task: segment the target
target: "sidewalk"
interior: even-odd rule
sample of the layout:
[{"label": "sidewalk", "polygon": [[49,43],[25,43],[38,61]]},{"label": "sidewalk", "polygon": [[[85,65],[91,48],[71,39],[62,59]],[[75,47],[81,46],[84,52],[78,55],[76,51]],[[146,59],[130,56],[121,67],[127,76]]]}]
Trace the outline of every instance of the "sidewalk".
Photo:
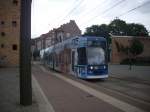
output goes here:
[{"label": "sidewalk", "polygon": [[[53,75],[49,75],[52,73],[47,72],[39,67],[39,66],[32,68],[34,76],[36,76],[36,81],[35,81],[34,77],[32,82],[33,84],[33,105],[24,107],[19,104],[19,69],[17,68],[0,68],[0,89],[1,87],[0,94],[0,112],[49,112],[47,111],[54,112],[78,112],[80,110],[90,112],[94,110],[94,112],[104,111],[108,111],[120,112],[121,110],[112,106],[113,105],[107,104],[107,103],[97,99],[98,98],[86,92],[82,91],[78,88],[76,88],[73,86]],[[150,79],[150,67],[146,67],[134,66],[132,70],[128,70],[128,66],[116,65],[110,65],[109,67],[112,78],[113,77],[125,78],[130,79],[136,79],[140,80],[149,81]],[[43,95],[42,91],[43,91],[46,96]],[[38,83],[39,83],[41,87],[39,87]],[[42,87],[42,90],[38,89]],[[53,109],[54,106],[54,111]]]},{"label": "sidewalk", "polygon": [[39,112],[39,110],[37,102],[35,98],[34,93],[33,94],[33,102],[32,106],[23,106],[19,104],[19,68],[0,68],[0,90],[1,88],[0,93],[0,112]]},{"label": "sidewalk", "polygon": [[133,69],[129,70],[129,65],[111,65],[110,63],[109,68],[109,73],[111,77],[121,78],[122,79],[126,80],[137,81],[150,84],[150,66],[132,66],[132,68]]},{"label": "sidewalk", "polygon": [[[54,72],[48,70],[48,68],[44,68],[44,67],[37,64],[36,64],[32,67],[32,71],[33,75],[37,81],[39,83],[40,87],[45,95],[44,95],[50,104],[47,105],[51,105],[54,111],[55,112],[101,112],[99,111],[106,112],[115,112],[122,112],[122,111],[118,106],[116,107],[111,104],[113,104],[113,100],[110,100],[112,98],[109,98],[109,101],[107,100],[109,102],[104,101],[104,100],[107,95],[104,95],[104,93],[102,93],[91,88],[71,79],[64,77],[64,76]],[[103,100],[101,99],[103,96]],[[99,95],[99,99],[98,97]]]}]

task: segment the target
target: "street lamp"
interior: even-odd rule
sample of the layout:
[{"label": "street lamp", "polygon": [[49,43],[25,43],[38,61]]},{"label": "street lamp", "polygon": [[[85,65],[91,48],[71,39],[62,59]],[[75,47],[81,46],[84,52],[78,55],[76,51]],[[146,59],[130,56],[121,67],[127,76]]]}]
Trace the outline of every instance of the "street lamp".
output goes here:
[{"label": "street lamp", "polygon": [[21,8],[20,25],[20,104],[26,106],[31,105],[32,103],[32,95],[31,78],[31,54],[30,50],[31,44],[31,0],[21,0]]}]

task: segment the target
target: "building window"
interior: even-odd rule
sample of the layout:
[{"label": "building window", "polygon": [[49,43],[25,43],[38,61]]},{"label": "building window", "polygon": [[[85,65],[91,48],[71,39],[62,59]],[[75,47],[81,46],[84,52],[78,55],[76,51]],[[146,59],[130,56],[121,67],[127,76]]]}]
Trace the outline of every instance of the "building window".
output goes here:
[{"label": "building window", "polygon": [[66,36],[69,37],[70,37],[70,33],[67,33]]},{"label": "building window", "polygon": [[17,50],[17,45],[15,44],[13,44],[12,47],[13,50]]},{"label": "building window", "polygon": [[13,0],[13,4],[16,5],[18,5],[18,0]]},{"label": "building window", "polygon": [[62,42],[62,39],[60,35],[59,37],[59,41]]},{"label": "building window", "polygon": [[5,32],[1,32],[1,36],[5,36]]},{"label": "building window", "polygon": [[1,25],[4,25],[6,23],[3,21],[1,21]]},{"label": "building window", "polygon": [[16,21],[12,21],[12,26],[15,27],[17,26],[17,22]]},{"label": "building window", "polygon": [[4,44],[1,44],[1,48],[4,48]]}]

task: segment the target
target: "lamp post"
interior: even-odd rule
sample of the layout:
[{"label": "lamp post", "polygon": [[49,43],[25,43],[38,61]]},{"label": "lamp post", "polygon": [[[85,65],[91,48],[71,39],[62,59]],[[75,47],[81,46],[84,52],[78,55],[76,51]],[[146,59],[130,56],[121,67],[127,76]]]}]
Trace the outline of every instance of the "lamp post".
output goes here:
[{"label": "lamp post", "polygon": [[20,25],[20,104],[26,106],[31,105],[32,103],[32,95],[31,78],[31,49],[30,51],[31,45],[30,47],[31,43],[31,0],[21,0],[21,8]]}]

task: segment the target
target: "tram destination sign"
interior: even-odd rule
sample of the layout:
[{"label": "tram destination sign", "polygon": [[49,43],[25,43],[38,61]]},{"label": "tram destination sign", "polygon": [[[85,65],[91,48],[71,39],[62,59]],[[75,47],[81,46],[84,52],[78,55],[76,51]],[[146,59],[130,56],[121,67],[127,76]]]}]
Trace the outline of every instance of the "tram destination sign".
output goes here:
[{"label": "tram destination sign", "polygon": [[87,42],[87,46],[92,47],[104,47],[105,46],[105,42],[97,40],[88,40]]}]

